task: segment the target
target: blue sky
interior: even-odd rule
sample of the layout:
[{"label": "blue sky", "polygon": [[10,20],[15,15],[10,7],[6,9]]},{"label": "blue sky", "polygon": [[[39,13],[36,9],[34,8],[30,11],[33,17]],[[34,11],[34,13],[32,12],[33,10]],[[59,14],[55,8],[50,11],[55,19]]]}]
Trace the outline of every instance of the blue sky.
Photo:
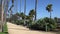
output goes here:
[{"label": "blue sky", "polygon": [[[46,6],[49,4],[53,4],[52,9],[53,9],[52,14],[52,18],[56,17],[60,18],[60,8],[59,10],[60,6],[60,0],[38,0],[37,13],[37,19],[41,18],[48,17],[50,16],[49,12],[46,10]],[[26,15],[28,15],[29,11],[35,8],[35,0],[26,0]],[[15,5],[13,9],[12,8],[13,12],[14,13],[19,12],[20,10],[20,0],[15,0],[14,6]],[[21,4],[21,12],[25,11],[24,10],[24,0],[22,0]],[[11,2],[10,1],[9,6],[11,6]],[[17,4],[16,5],[16,3],[17,3]],[[16,9],[17,9],[17,10],[16,11]]]}]

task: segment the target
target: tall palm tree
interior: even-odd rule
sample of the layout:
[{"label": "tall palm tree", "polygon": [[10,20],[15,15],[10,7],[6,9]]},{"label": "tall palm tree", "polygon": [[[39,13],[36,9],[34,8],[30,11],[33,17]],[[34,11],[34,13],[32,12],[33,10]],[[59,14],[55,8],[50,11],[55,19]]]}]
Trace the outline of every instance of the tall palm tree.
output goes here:
[{"label": "tall palm tree", "polygon": [[[51,20],[51,14],[52,8],[52,4],[48,4],[46,8],[46,9],[50,14],[50,22]],[[46,23],[46,32],[47,30],[47,24],[49,23]]]},{"label": "tall palm tree", "polygon": [[50,18],[51,18],[52,6],[52,4],[48,4],[46,8],[46,9],[50,14]]},{"label": "tall palm tree", "polygon": [[35,0],[35,21],[36,19],[37,14],[36,16],[37,7],[37,0]]},{"label": "tall palm tree", "polygon": [[20,1],[20,14],[21,12],[21,0]]},{"label": "tall palm tree", "polygon": [[14,0],[12,0],[12,5],[14,5]]},{"label": "tall palm tree", "polygon": [[[24,15],[26,12],[26,0],[25,0],[24,5]],[[24,18],[24,26],[26,24],[25,21],[26,15]]]},{"label": "tall palm tree", "polygon": [[26,0],[25,0],[24,5],[24,15],[26,12]]},{"label": "tall palm tree", "polygon": [[15,6],[16,11],[16,13],[18,8],[17,4],[18,6],[17,2],[18,4],[17,0],[16,1],[16,6],[15,4],[16,8]]}]

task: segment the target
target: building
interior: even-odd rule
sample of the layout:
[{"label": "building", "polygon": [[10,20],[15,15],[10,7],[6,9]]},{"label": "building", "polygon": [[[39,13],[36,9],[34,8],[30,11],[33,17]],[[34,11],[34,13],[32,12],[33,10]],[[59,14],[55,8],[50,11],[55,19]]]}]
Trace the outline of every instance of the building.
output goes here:
[{"label": "building", "polygon": [[60,18],[57,18],[57,22],[58,26],[57,24],[58,28],[60,28]]}]

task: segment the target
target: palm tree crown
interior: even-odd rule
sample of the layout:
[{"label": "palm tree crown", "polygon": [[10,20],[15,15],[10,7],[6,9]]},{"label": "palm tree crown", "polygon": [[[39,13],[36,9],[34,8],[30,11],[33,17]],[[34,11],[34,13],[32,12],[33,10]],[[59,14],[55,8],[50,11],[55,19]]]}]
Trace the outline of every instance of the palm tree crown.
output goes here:
[{"label": "palm tree crown", "polygon": [[48,9],[48,12],[52,11],[52,4],[48,4],[46,8],[47,11]]},{"label": "palm tree crown", "polygon": [[48,4],[46,8],[47,11],[50,12],[50,17],[51,19],[51,14],[52,8],[52,4]]}]

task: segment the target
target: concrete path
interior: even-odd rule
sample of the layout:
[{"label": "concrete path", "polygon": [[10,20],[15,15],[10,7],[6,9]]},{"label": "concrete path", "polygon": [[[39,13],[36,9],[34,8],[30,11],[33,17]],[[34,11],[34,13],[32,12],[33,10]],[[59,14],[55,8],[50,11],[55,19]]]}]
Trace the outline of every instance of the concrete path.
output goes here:
[{"label": "concrete path", "polygon": [[8,30],[9,34],[57,34],[52,32],[48,32],[38,31],[33,31],[28,29],[28,28],[18,25],[17,25],[7,22]]}]

